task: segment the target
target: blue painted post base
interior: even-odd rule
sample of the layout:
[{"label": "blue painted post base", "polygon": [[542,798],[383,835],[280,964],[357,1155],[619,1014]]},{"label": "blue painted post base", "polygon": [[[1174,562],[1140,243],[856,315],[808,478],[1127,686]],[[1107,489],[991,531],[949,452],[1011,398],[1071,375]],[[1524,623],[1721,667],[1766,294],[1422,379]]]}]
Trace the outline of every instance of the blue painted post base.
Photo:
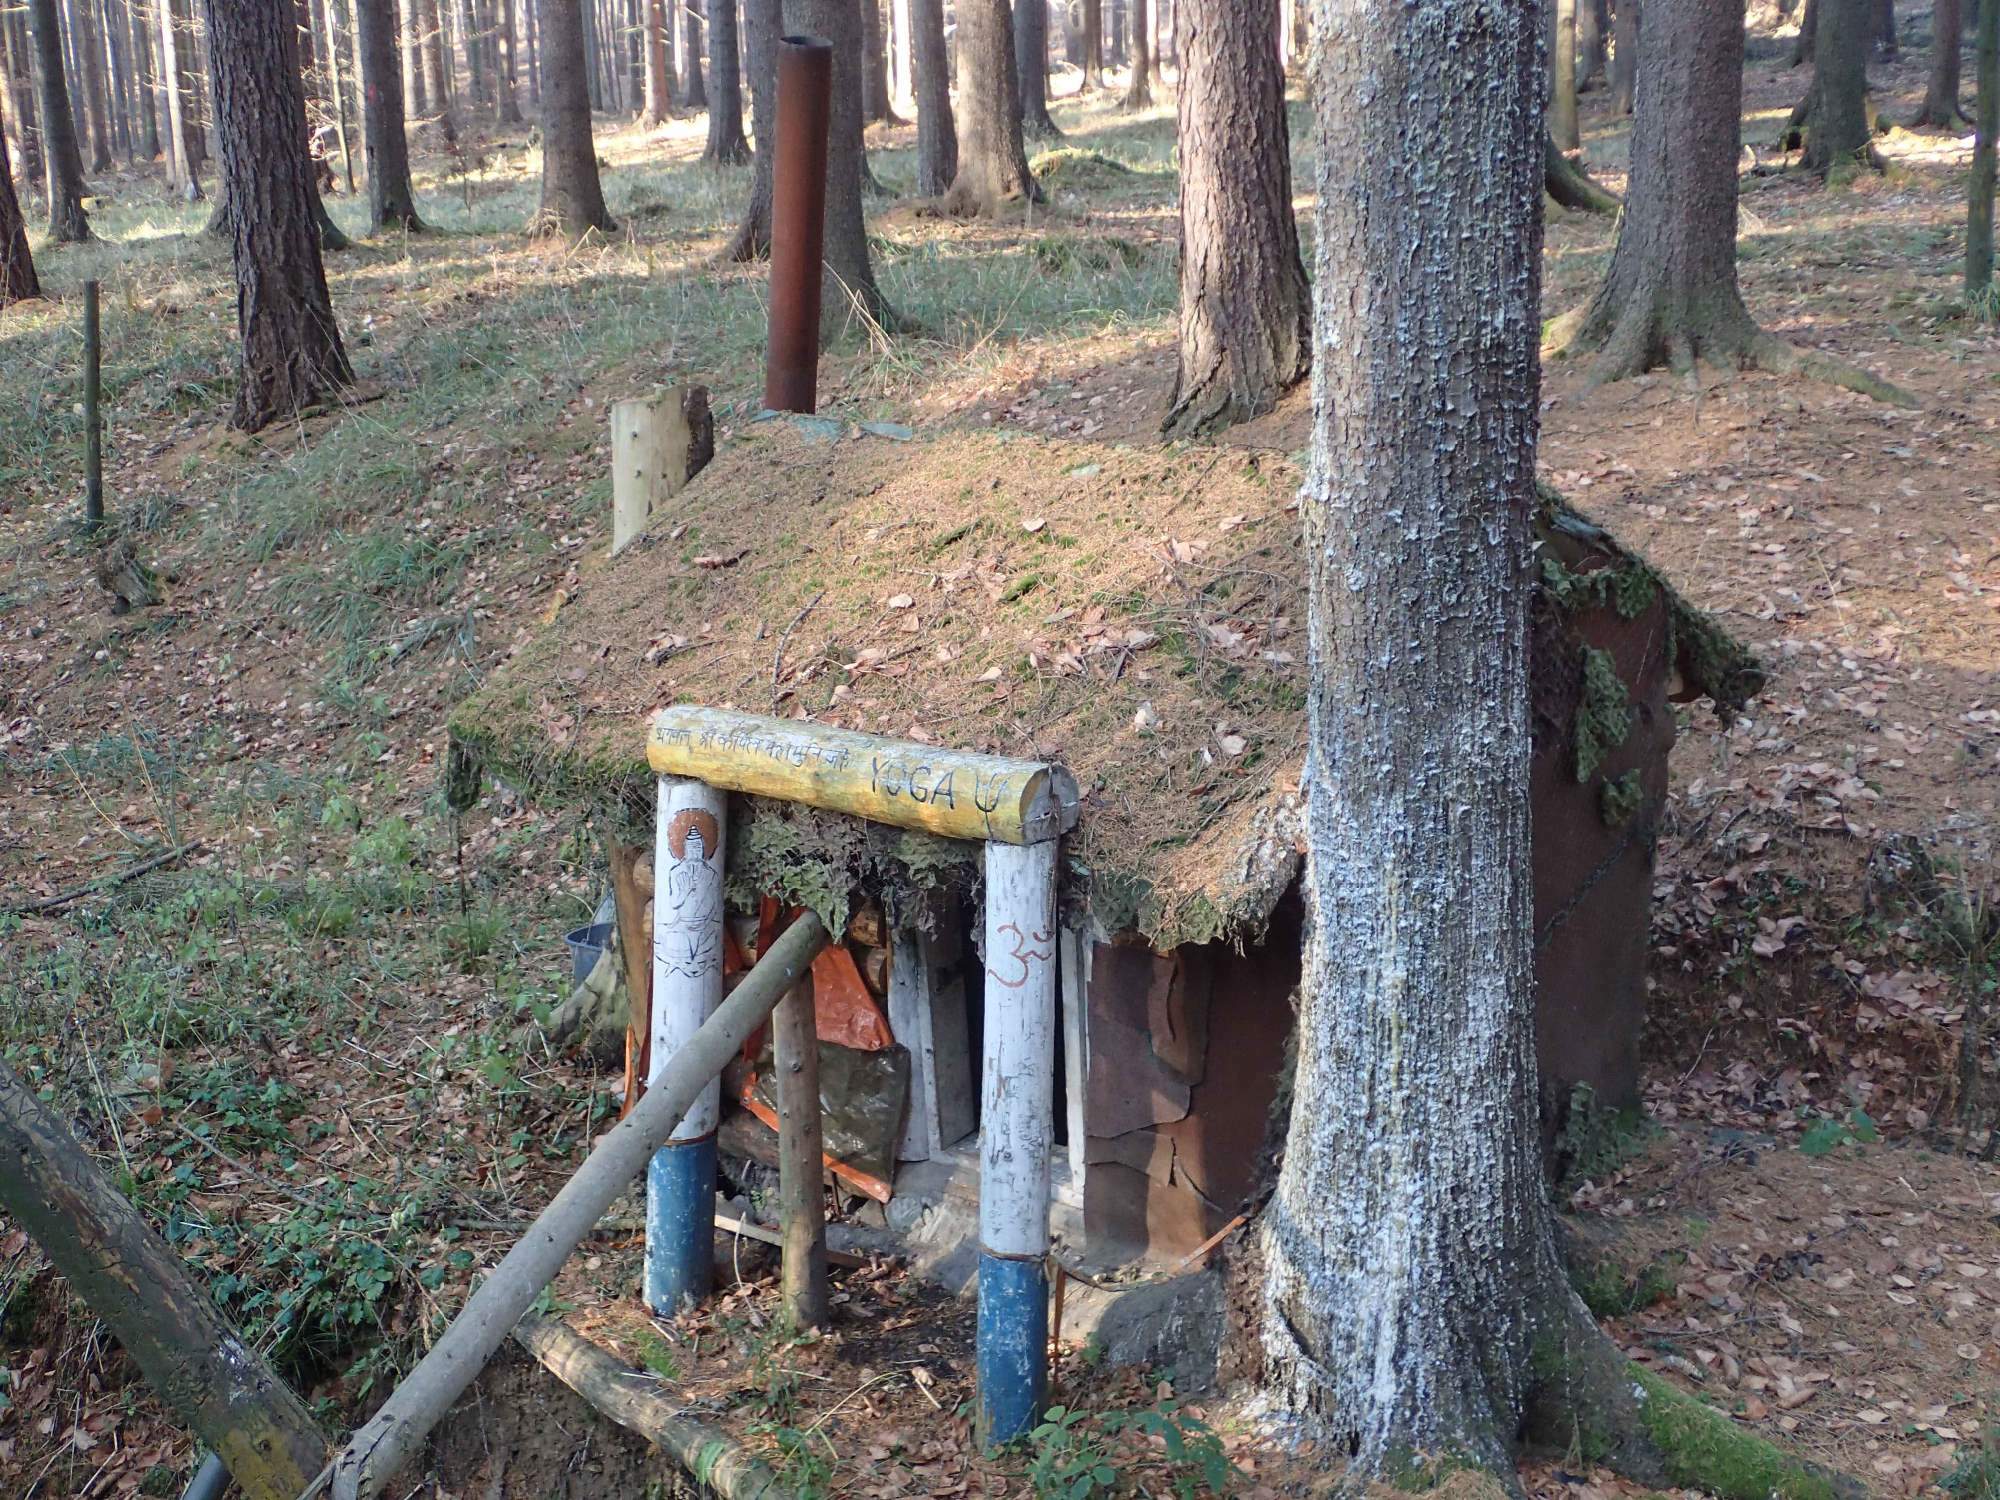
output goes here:
[{"label": "blue painted post base", "polygon": [[685,1299],[704,1300],[711,1290],[714,1262],[714,1211],[717,1175],[717,1147],[714,1133],[699,1138],[673,1141],[658,1150],[651,1159],[647,1180],[646,1247],[643,1294],[646,1306],[659,1316],[670,1317],[679,1312]]},{"label": "blue painted post base", "polygon": [[977,1341],[978,1433],[982,1445],[995,1446],[1027,1434],[1040,1419],[1047,1374],[1048,1320],[1048,1283],[1043,1259],[1004,1257],[982,1250],[979,1265]]}]

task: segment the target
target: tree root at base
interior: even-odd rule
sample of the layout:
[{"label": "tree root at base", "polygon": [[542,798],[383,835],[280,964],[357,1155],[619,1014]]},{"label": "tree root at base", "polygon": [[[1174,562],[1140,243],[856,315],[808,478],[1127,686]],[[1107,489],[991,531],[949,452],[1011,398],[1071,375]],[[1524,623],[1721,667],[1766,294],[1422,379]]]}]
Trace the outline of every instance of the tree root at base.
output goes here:
[{"label": "tree root at base", "polygon": [[1585,1461],[1602,1465],[1645,1485],[1696,1489],[1729,1500],[1860,1500],[1869,1492],[1860,1482],[1790,1453],[1626,1359],[1574,1298],[1559,1316],[1562,1327],[1537,1346],[1534,1368],[1538,1390],[1529,1414],[1529,1437]]},{"label": "tree root at base", "polygon": [[1730,327],[1737,319],[1724,320],[1725,327],[1707,335],[1683,328],[1662,329],[1656,320],[1628,312],[1608,326],[1588,327],[1592,307],[1579,307],[1550,321],[1543,332],[1542,353],[1545,358],[1596,352],[1586,384],[1591,389],[1665,365],[1676,373],[1690,373],[1700,361],[1783,376],[1797,375],[1910,410],[1921,406],[1917,395],[1858,366],[1814,350],[1804,349],[1757,327],[1745,313],[1742,326]]},{"label": "tree root at base", "polygon": [[1565,208],[1598,214],[1615,215],[1623,206],[1623,200],[1599,184],[1559,149],[1551,136],[1545,134],[1545,190],[1549,198]]}]

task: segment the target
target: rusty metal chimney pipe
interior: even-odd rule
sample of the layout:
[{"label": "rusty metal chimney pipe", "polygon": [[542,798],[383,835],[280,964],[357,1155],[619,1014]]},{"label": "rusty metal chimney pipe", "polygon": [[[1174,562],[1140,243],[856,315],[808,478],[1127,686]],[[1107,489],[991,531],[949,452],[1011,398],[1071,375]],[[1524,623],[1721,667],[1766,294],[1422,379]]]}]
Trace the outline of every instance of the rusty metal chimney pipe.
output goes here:
[{"label": "rusty metal chimney pipe", "polygon": [[811,413],[816,409],[832,62],[832,43],[817,37],[786,36],[778,46],[767,359],[764,405],[771,410]]}]

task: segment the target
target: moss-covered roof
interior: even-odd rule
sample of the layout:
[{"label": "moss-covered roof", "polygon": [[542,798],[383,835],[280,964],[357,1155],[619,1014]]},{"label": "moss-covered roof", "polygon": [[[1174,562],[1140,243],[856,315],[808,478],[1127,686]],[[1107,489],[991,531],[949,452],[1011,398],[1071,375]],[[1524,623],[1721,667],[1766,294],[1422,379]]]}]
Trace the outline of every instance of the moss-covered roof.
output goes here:
[{"label": "moss-covered roof", "polygon": [[[620,557],[589,562],[553,620],[450,717],[455,749],[537,800],[582,803],[642,827],[651,819],[644,725],[652,709],[680,701],[818,719],[848,728],[1066,764],[1083,788],[1083,818],[1068,852],[1107,928],[1136,927],[1163,946],[1255,929],[1287,885],[1296,857],[1305,649],[1296,466],[1278,455],[1226,447],[1125,448],[964,431],[917,442],[784,419],[757,424],[723,444],[714,461]],[[825,895],[848,873],[902,868],[927,885],[946,879],[953,849],[860,842],[776,808],[753,809],[762,830],[733,842],[759,865],[753,876],[732,859],[736,879],[786,879],[794,896]],[[1596,528],[1549,500],[1542,525],[1567,527],[1561,571],[1546,580],[1573,608],[1621,607],[1613,589],[1665,587]],[[1738,702],[1756,683],[1728,638],[1676,600],[1676,643],[1690,688]]]}]

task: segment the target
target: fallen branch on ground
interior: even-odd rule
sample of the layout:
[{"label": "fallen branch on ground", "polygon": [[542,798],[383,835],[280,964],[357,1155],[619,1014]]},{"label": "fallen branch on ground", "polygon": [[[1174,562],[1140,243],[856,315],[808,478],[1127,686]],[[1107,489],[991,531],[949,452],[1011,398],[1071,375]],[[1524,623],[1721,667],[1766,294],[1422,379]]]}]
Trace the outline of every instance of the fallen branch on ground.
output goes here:
[{"label": "fallen branch on ground", "polygon": [[672,1455],[708,1490],[728,1500],[793,1500],[793,1493],[763,1461],[724,1431],[693,1416],[661,1395],[642,1372],[625,1365],[563,1322],[529,1314],[514,1327],[512,1337],[570,1389],[617,1424],[639,1434]]},{"label": "fallen branch on ground", "polygon": [[124,869],[39,900],[7,906],[4,910],[12,915],[24,915],[50,911],[97,892],[110,889],[143,875],[175,863],[205,848],[207,841],[197,840],[136,863]]}]

